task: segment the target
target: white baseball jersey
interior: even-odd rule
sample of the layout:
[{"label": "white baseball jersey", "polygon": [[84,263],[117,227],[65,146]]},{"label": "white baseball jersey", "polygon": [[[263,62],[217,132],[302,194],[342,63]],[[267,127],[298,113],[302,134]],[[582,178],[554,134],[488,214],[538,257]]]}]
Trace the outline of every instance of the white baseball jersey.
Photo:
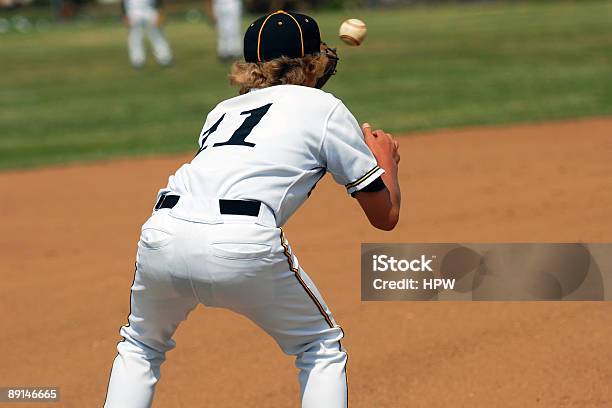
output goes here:
[{"label": "white baseball jersey", "polygon": [[181,196],[181,201],[170,211],[174,217],[195,221],[201,220],[201,203],[222,199],[257,200],[267,205],[275,214],[277,226],[282,226],[307,198],[317,182],[329,171],[337,182],[344,185],[348,193],[359,191],[375,180],[384,172],[365,143],[360,127],[354,117],[342,102],[330,94],[315,88],[291,85],[281,85],[252,91],[222,102],[209,113],[199,138],[200,151],[190,163],[183,165],[170,179],[166,190]]}]

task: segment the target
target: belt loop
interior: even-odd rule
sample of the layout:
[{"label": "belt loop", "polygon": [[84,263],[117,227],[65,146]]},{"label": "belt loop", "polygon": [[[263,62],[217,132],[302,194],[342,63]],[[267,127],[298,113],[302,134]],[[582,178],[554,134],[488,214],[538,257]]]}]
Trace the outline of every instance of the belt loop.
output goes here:
[{"label": "belt loop", "polygon": [[154,208],[155,210],[159,210],[162,206],[167,195],[168,194],[162,194],[159,199]]},{"label": "belt loop", "polygon": [[167,188],[165,188],[158,190],[158,192],[156,198],[155,204],[152,210],[154,212],[158,209],[158,205],[161,205],[162,201],[163,203],[164,196],[168,194],[171,190]]}]

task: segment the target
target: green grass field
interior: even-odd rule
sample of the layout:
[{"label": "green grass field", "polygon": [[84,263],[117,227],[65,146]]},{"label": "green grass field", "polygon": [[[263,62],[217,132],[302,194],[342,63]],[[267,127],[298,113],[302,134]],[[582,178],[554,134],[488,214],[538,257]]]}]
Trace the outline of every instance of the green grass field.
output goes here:
[{"label": "green grass field", "polygon": [[[336,12],[317,15],[325,39],[338,46],[341,58],[339,73],[325,88],[344,100],[358,118],[397,133],[429,129],[603,115],[612,114],[612,1],[581,1],[577,2],[504,5],[452,6],[396,10]],[[173,69],[160,69],[150,60],[145,70],[136,73],[128,64],[125,43],[126,29],[118,23],[76,23],[50,27],[46,33],[21,34],[14,32],[0,35],[0,168],[33,166],[117,156],[163,152],[195,151],[197,137],[206,114],[217,102],[236,93],[226,83],[227,64],[216,62],[214,29],[203,23],[189,23],[178,18],[169,20],[166,31],[173,46],[177,64]],[[369,37],[361,48],[341,46],[336,36],[338,24],[346,17],[360,17],[369,24]]]}]

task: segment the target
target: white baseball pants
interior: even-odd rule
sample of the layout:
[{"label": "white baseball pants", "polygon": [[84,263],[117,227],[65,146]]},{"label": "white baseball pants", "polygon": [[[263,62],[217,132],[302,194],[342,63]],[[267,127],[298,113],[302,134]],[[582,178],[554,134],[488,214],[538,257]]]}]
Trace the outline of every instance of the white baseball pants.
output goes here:
[{"label": "white baseball pants", "polygon": [[217,20],[217,47],[219,57],[223,58],[238,57],[242,55],[241,17],[242,11],[242,5],[240,0],[213,0],[213,12]]},{"label": "white baseball pants", "polygon": [[146,12],[140,12],[128,13],[129,28],[128,41],[128,52],[131,64],[135,67],[140,67],[144,65],[146,58],[144,39],[146,33],[152,48],[154,56],[159,65],[167,66],[172,62],[172,54],[170,46],[161,29],[156,25],[159,15],[156,10],[150,10]]},{"label": "white baseball pants", "polygon": [[209,306],[226,308],[246,316],[273,337],[285,353],[296,356],[303,408],[345,408],[347,404],[346,364],[347,355],[340,342],[343,337],[343,330],[337,325],[316,287],[300,266],[282,232],[264,215],[268,208],[263,204],[259,217],[222,215],[212,224],[185,221],[171,216],[168,209],[157,210],[144,225],[138,246],[135,278],[131,291],[131,311],[128,324],[119,330],[124,339],[118,345],[118,354],[114,361],[105,404],[105,408],[138,408],[151,406],[156,385],[160,377],[160,366],[165,359],[165,353],[175,347],[172,337],[177,327],[199,303]]}]

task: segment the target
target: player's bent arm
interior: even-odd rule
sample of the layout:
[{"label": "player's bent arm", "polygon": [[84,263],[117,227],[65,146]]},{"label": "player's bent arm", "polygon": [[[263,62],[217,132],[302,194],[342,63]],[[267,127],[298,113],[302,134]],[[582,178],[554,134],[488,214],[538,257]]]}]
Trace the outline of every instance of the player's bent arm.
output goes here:
[{"label": "player's bent arm", "polygon": [[381,177],[386,187],[386,188],[373,192],[363,191],[357,192],[355,196],[371,224],[376,228],[388,231],[392,230],[397,224],[399,220],[401,201],[401,194],[398,176],[398,165],[400,160],[399,149],[399,143],[393,139],[391,135],[379,130],[372,132],[370,125],[366,123],[362,128],[366,143],[376,158],[379,166],[385,170]]},{"label": "player's bent arm", "polygon": [[393,230],[399,221],[400,205],[401,198],[399,191],[399,187],[398,183],[391,181],[389,177],[385,177],[385,173],[382,178],[386,185],[391,185],[396,184],[398,188],[396,189],[392,187],[390,189],[386,187],[381,190],[372,192],[368,191],[359,191],[355,193],[355,197],[366,215],[371,225],[379,229],[387,231]]}]

